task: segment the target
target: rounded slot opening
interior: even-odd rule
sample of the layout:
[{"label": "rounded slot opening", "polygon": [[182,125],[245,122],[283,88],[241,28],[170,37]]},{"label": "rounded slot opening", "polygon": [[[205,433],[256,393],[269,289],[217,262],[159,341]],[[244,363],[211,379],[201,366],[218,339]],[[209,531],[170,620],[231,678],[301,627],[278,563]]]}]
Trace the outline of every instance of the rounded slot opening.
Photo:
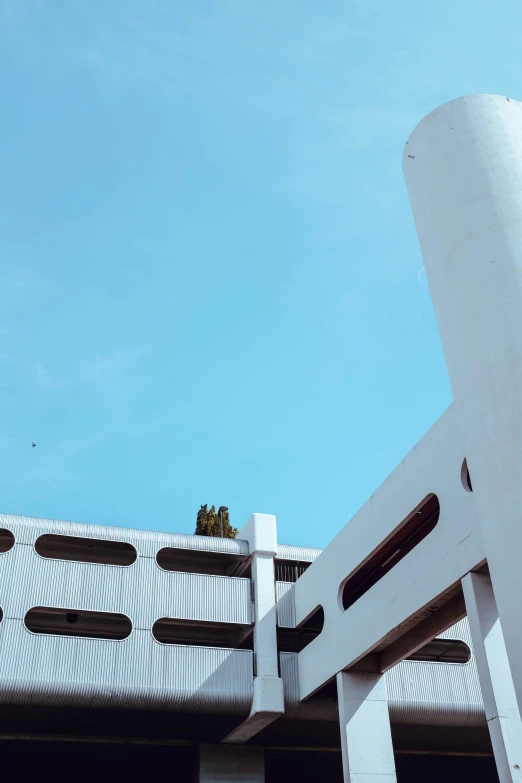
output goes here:
[{"label": "rounded slot opening", "polygon": [[133,565],[137,558],[137,553],[135,547],[127,542],[78,537],[55,534],[43,534],[36,541],[34,546],[37,554],[44,558],[65,560],[106,565],[127,566]]},{"label": "rounded slot opening", "polygon": [[391,536],[375,550],[372,555],[347,578],[341,584],[339,592],[340,604],[344,612],[358,600],[376,584],[433,531],[439,519],[440,513],[440,506],[438,498],[435,494],[430,494],[397,526]]},{"label": "rounded slot opening", "polygon": [[467,492],[472,492],[473,490],[467,462],[467,459],[464,459],[461,469],[461,481],[464,488]]},{"label": "rounded slot opening", "polygon": [[29,610],[25,616],[24,620],[26,628],[33,633],[111,640],[122,640],[127,638],[132,630],[132,623],[129,617],[121,613],[101,612],[86,610],[75,610],[53,607],[38,606]]},{"label": "rounded slot opening", "polygon": [[0,528],[0,554],[9,551],[13,547],[15,542],[15,538],[13,534],[10,530],[4,528]]}]

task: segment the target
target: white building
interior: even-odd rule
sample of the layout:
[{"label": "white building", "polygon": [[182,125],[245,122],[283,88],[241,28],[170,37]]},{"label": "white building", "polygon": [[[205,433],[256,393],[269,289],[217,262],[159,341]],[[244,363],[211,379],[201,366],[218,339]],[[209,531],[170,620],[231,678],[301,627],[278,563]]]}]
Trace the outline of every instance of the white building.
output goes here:
[{"label": "white building", "polygon": [[80,774],[72,748],[89,746],[86,768],[101,746],[115,758],[122,746],[139,767],[136,745],[155,764],[161,758],[178,781],[341,780],[363,782],[456,779],[522,781],[522,633],[520,627],[522,525],[519,521],[522,468],[522,104],[499,96],[471,96],[442,106],[420,123],[406,144],[404,169],[452,383],[454,403],[323,552],[278,544],[275,517],[254,513],[235,540],[147,532],[0,515],[0,759],[19,773],[29,759],[16,749],[38,747],[51,758],[70,758]]}]

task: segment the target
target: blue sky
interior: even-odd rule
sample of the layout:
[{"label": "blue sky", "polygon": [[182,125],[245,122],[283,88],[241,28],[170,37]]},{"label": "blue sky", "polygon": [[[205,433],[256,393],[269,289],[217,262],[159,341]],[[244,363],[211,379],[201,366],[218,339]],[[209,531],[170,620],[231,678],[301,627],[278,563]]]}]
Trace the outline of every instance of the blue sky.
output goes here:
[{"label": "blue sky", "polygon": [[0,84],[3,108],[0,129],[0,272],[4,302],[0,312],[0,509],[8,512],[142,528],[192,532],[200,503],[227,504],[238,528],[253,510],[276,514],[281,542],[324,546],[451,402],[451,393],[401,170],[401,148],[416,123],[437,105],[465,93],[492,92],[522,98],[521,3],[515,2],[339,0],[147,0],[0,0]]}]

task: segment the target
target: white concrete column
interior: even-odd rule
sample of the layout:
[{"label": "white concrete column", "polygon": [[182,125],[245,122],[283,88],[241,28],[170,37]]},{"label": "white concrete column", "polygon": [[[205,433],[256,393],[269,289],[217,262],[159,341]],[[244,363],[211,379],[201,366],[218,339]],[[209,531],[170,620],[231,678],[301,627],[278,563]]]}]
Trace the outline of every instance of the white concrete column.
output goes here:
[{"label": "white concrete column", "polygon": [[277,622],[275,588],[274,554],[262,552],[255,552],[252,561],[252,578],[254,597],[254,612],[255,616],[254,633],[255,670],[256,678],[263,677],[279,677],[279,672],[277,650]]},{"label": "white concrete column", "polygon": [[403,167],[442,340],[473,489],[480,526],[520,710],[522,703],[522,641],[520,608],[522,604],[522,166],[522,104],[503,96],[475,95],[446,103],[427,116],[412,133],[404,152]]},{"label": "white concrete column", "polygon": [[488,725],[496,762],[500,783],[522,783],[522,725],[498,612],[490,578],[487,574],[469,573],[463,578],[462,583],[473,644],[474,654],[477,666]]},{"label": "white concrete column", "polygon": [[345,783],[396,783],[396,775],[388,707],[387,689],[385,675],[370,673],[353,673],[349,671],[337,674],[339,715],[344,779]]},{"label": "white concrete column", "polygon": [[264,783],[265,779],[264,768],[264,754],[262,748],[248,747],[232,747],[224,745],[201,745],[199,755],[199,783]]},{"label": "white concrete column", "polygon": [[222,741],[230,743],[244,743],[281,715],[284,711],[283,681],[279,676],[276,627],[277,621],[274,568],[274,558],[277,552],[276,516],[261,514],[253,514],[239,533],[239,537],[248,540],[252,557],[252,570],[254,625],[254,667],[253,700],[251,712],[246,720]]}]

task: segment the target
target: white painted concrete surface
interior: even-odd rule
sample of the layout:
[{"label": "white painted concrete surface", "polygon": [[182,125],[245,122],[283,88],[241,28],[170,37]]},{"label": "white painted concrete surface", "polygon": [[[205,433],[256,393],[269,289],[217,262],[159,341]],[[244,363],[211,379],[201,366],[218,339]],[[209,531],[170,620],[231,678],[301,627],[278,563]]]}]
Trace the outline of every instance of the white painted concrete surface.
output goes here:
[{"label": "white painted concrete surface", "polygon": [[441,106],[424,119],[410,136],[403,158],[404,171],[450,376],[458,421],[469,467],[484,544],[520,708],[522,701],[522,634],[520,630],[520,607],[522,596],[522,479],[522,103],[496,95],[473,95]]},{"label": "white painted concrete surface", "polygon": [[[413,624],[411,616],[421,620],[427,604],[455,584],[459,584],[462,577],[484,559],[484,550],[479,531],[473,493],[464,490],[460,475],[464,455],[454,409],[450,407],[360,510],[339,533],[295,584],[296,623],[301,623],[321,604],[324,610],[325,619],[323,632],[299,654],[300,698],[307,697],[337,674],[370,652],[392,632],[399,636]],[[437,493],[441,508],[440,519],[436,527],[421,543],[345,612],[341,606],[341,587],[345,579],[378,548],[429,493]]]},{"label": "white painted concrete surface", "polygon": [[388,708],[386,681],[385,675],[366,673],[340,672],[337,676],[339,714],[344,780],[348,783],[392,783],[396,782],[395,766]]},{"label": "white painted concrete surface", "polygon": [[252,565],[252,581],[254,593],[254,615],[255,619],[254,632],[255,667],[256,677],[278,677],[277,642],[276,632],[277,618],[275,591],[274,556],[263,553],[254,553]]},{"label": "white painted concrete surface", "polygon": [[[402,162],[448,366],[455,402],[295,584],[295,621],[301,625],[319,605],[325,610],[323,633],[299,654],[300,696],[306,698],[337,674],[343,697],[342,727],[350,750],[349,678],[359,676],[346,671],[378,648],[407,649],[408,632],[429,616],[433,617],[449,598],[459,603],[458,586],[463,577],[477,644],[482,645],[481,677],[487,695],[498,764],[506,780],[518,779],[519,726],[506,678],[505,649],[520,712],[522,705],[522,634],[520,630],[520,608],[522,597],[522,214],[522,104],[501,96],[479,95],[459,99],[437,109],[420,123],[408,140]],[[342,583],[383,547],[409,514],[431,492],[440,500],[440,519],[435,529],[365,594],[343,612]],[[500,621],[487,628],[492,618],[483,594],[484,583],[468,573],[488,561]],[[368,695],[355,713],[364,725],[365,710],[376,709]],[[466,457],[474,491],[470,492],[461,472]],[[387,747],[387,739],[376,740],[376,750]],[[380,667],[380,656],[372,657],[377,671]]]},{"label": "white painted concrete surface", "polygon": [[495,757],[500,783],[522,783],[522,725],[510,668],[506,651],[503,634],[490,578],[487,574],[470,573],[462,581],[474,651],[481,687],[486,715]]},{"label": "white painted concrete surface", "polygon": [[284,713],[284,701],[283,682],[279,675],[276,628],[277,622],[274,564],[274,558],[277,552],[276,516],[261,514],[253,514],[239,534],[242,539],[248,540],[252,558],[252,579],[254,603],[254,641],[255,673],[251,713],[244,722],[222,741],[228,743],[244,743]]}]

